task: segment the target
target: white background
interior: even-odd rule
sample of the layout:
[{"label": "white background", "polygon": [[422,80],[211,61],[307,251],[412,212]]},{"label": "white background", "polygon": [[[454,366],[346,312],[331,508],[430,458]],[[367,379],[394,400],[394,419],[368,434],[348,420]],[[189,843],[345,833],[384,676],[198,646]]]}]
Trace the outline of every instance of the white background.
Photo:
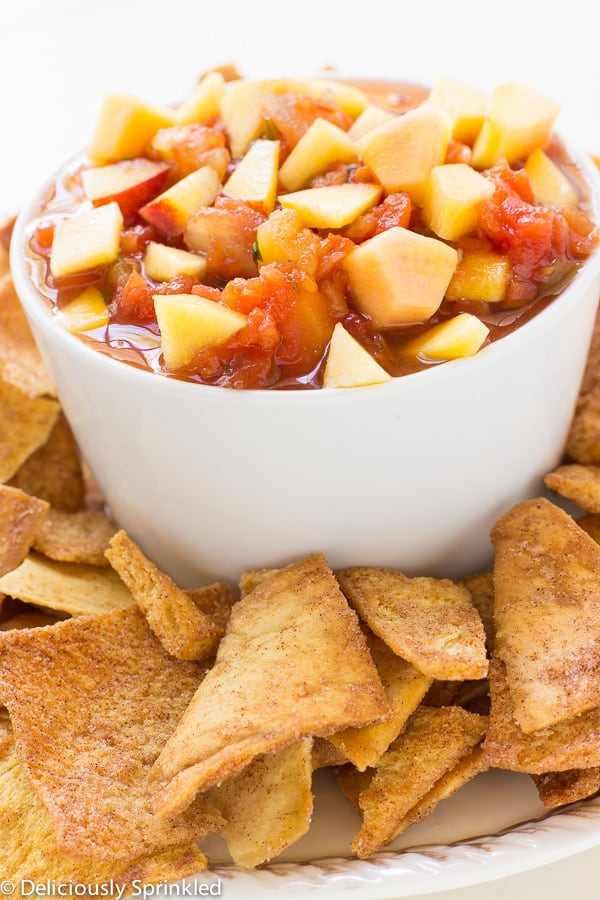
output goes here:
[{"label": "white background", "polygon": [[[600,156],[600,8],[591,0],[472,2],[449,0],[442,2],[387,0],[278,0],[159,0],[0,0],[0,214],[15,212],[62,160],[88,143],[103,97],[109,91],[137,94],[147,100],[170,104],[186,97],[200,73],[214,65],[234,62],[245,75],[317,74],[330,65],[341,74],[394,78],[430,83],[443,74],[458,77],[486,89],[504,81],[523,80],[534,85],[561,103],[560,129],[574,143]],[[502,897],[557,900],[570,893],[583,898],[600,898],[600,848],[559,864],[498,883],[447,894],[444,900],[495,900]]]}]

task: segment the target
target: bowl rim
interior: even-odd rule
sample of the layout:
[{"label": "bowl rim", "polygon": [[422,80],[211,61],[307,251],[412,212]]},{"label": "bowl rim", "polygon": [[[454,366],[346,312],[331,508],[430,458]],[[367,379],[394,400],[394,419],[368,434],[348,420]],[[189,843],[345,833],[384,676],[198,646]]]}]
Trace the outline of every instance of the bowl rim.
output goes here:
[{"label": "bowl rim", "polygon": [[[110,372],[117,378],[120,371],[124,381],[180,396],[190,395],[198,397],[227,397],[226,403],[236,404],[240,397],[269,398],[269,404],[331,403],[332,398],[346,402],[357,395],[401,398],[408,391],[431,384],[432,390],[469,366],[472,370],[472,377],[476,378],[481,367],[518,351],[520,346],[536,339],[538,331],[544,332],[569,313],[572,296],[596,276],[600,277],[600,243],[583,263],[572,279],[550,304],[512,332],[482,349],[472,356],[443,362],[421,371],[395,377],[383,383],[345,388],[295,389],[233,389],[218,385],[208,385],[169,377],[128,363],[96,349],[88,342],[60,327],[47,304],[43,302],[27,271],[28,263],[24,248],[33,224],[56,181],[74,161],[85,155],[87,148],[73,156],[53,171],[24,205],[15,222],[10,243],[10,268],[15,288],[28,318],[44,332],[52,325],[52,339],[84,364]],[[590,156],[558,135],[570,159],[583,177],[590,192],[589,206],[592,220],[600,229],[600,172]]]}]

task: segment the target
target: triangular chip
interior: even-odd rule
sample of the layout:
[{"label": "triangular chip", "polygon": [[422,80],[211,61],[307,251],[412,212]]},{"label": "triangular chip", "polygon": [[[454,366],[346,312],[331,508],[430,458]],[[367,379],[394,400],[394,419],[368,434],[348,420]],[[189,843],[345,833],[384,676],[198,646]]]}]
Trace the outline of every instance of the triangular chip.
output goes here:
[{"label": "triangular chip", "polygon": [[544,480],[547,487],[573,502],[587,512],[595,514],[600,513],[600,466],[569,464],[561,466],[545,476]]},{"label": "triangular chip", "polygon": [[46,442],[59,413],[59,406],[56,400],[45,397],[31,397],[19,388],[0,378],[0,434],[3,438],[0,442],[0,483],[7,482],[33,453]]},{"label": "triangular chip", "polygon": [[154,637],[137,606],[101,615],[69,619],[48,628],[0,633],[0,692],[10,714],[19,758],[23,772],[47,808],[56,832],[57,845],[63,853],[107,860],[129,858],[201,838],[222,825],[220,815],[199,797],[186,814],[165,824],[152,815],[147,774],[162,745],[173,730],[205,671],[197,663],[173,661]]},{"label": "triangular chip", "polygon": [[560,772],[552,772],[532,776],[536,786],[541,801],[547,808],[553,808],[578,801],[596,794],[600,789],[600,766],[586,769],[573,769]]},{"label": "triangular chip", "polygon": [[17,295],[11,277],[5,274],[0,281],[0,377],[32,397],[55,394],[54,384],[43,362]]},{"label": "triangular chip", "polygon": [[224,631],[227,625],[235,599],[231,587],[226,583],[216,582],[199,588],[187,590],[186,594],[199,609],[208,616],[218,627]]},{"label": "triangular chip", "polygon": [[312,764],[313,770],[335,766],[340,766],[345,764],[349,761],[342,752],[327,739],[323,738],[314,738],[312,749]]},{"label": "triangular chip", "polygon": [[568,456],[573,460],[582,464],[600,464],[600,310],[597,314],[592,334],[591,341],[574,416],[570,427],[565,449]]},{"label": "triangular chip", "polygon": [[18,489],[4,485],[0,485],[0,577],[18,566],[26,556],[46,517],[49,507],[46,502],[26,494]]},{"label": "triangular chip", "polygon": [[0,578],[0,591],[7,595],[35,605],[76,616],[101,613],[112,609],[130,607],[134,602],[134,598],[115,572],[105,568],[80,564],[55,562],[35,553],[30,553],[19,567]]},{"label": "triangular chip", "polygon": [[489,727],[484,746],[490,766],[533,774],[541,774],[551,771],[564,771],[570,769],[600,766],[600,707],[536,732],[527,734],[522,731],[514,720],[511,698],[507,685],[504,665],[498,658],[491,660],[489,677],[491,703]]},{"label": "triangular chip", "polygon": [[235,775],[260,754],[274,752],[308,735],[327,736],[348,726],[360,726],[383,720],[389,713],[384,691],[354,612],[349,608],[325,559],[317,554],[279,571],[234,606],[227,631],[219,647],[216,662],[198,690],[183,719],[160,756],[154,770],[155,779],[164,784],[156,806],[158,814],[166,818],[183,810],[196,794]]},{"label": "triangular chip", "polygon": [[32,547],[43,555],[57,561],[72,562],[106,567],[110,566],[105,554],[110,539],[117,529],[116,523],[101,510],[95,509],[86,509],[71,513],[52,508],[35,537]]},{"label": "triangular chip", "polygon": [[495,631],[494,620],[494,585],[492,572],[487,572],[464,577],[460,582],[469,591],[473,605],[478,611],[482,621],[486,637],[486,647],[489,654],[493,651]]},{"label": "triangular chip", "polygon": [[222,813],[226,823],[221,831],[235,864],[244,868],[253,868],[273,858],[305,834],[310,825],[313,808],[312,783],[312,739],[306,738],[275,753],[258,757],[238,775],[208,792],[206,799]]},{"label": "triangular chip", "polygon": [[494,573],[495,591],[496,653],[505,663],[507,680],[518,725],[526,733],[534,732],[575,716],[600,704],[600,547],[561,509],[542,497],[516,505],[494,525],[491,533],[496,553]]},{"label": "triangular chip", "polygon": [[124,531],[120,530],[110,540],[106,557],[128,587],[146,618],[150,627],[168,652],[177,659],[188,660],[207,658],[215,653],[222,632],[208,615],[164,573],[154,565]]},{"label": "triangular chip", "polygon": [[447,579],[440,580],[426,577],[409,578],[398,570],[363,567],[355,567],[338,572],[337,577],[344,592],[363,620],[397,655],[407,660],[431,678],[446,680],[478,679],[487,674],[484,631],[478,612],[472,605],[470,595],[466,588]]}]

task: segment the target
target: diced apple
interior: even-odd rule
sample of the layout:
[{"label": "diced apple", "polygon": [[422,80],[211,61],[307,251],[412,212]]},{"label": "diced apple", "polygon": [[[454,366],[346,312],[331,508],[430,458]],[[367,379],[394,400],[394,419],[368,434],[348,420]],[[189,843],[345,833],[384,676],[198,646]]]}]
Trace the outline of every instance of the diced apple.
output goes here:
[{"label": "diced apple", "polygon": [[181,125],[203,123],[212,119],[220,114],[221,102],[223,96],[225,81],[221,72],[215,71],[206,74],[200,81],[191,95],[173,111],[176,124]]},{"label": "diced apple", "polygon": [[320,242],[319,237],[305,225],[297,212],[291,209],[280,209],[271,214],[268,219],[258,227],[256,238],[261,266],[271,263],[291,263],[312,277],[316,275],[319,258],[318,254]]},{"label": "diced apple", "polygon": [[300,189],[314,176],[327,170],[336,164],[356,161],[358,155],[354,143],[347,133],[335,125],[321,118],[317,118],[301,138],[281,167],[279,175],[281,184],[288,191],[295,191]]},{"label": "diced apple", "polygon": [[477,223],[480,203],[494,193],[493,183],[464,163],[437,166],[431,172],[426,185],[423,204],[423,220],[434,233],[445,240],[454,241],[473,230]]},{"label": "diced apple", "polygon": [[387,193],[406,191],[416,204],[422,203],[426,183],[432,168],[444,163],[450,134],[450,124],[447,114],[439,107],[429,104],[424,104],[372,130],[357,142],[357,146],[365,163],[375,175]]},{"label": "diced apple", "polygon": [[477,353],[487,338],[489,330],[485,324],[475,316],[468,313],[462,313],[435,326],[409,342],[403,349],[404,354],[418,357],[425,360],[438,361],[444,361],[471,356]]},{"label": "diced apple", "polygon": [[142,156],[147,145],[157,130],[174,125],[174,115],[172,110],[148,105],[137,98],[125,95],[109,95],[105,99],[88,153],[89,159],[97,165]]},{"label": "diced apple", "polygon": [[499,87],[492,93],[487,114],[480,132],[474,144],[472,162],[476,168],[487,168],[502,160],[506,160],[510,164],[526,158],[533,150],[546,144],[560,109],[559,105],[546,97],[534,88],[519,82],[513,82]]},{"label": "diced apple", "polygon": [[239,199],[268,214],[273,211],[276,198],[279,164],[279,141],[265,140],[256,140],[237,165],[235,169],[223,188],[223,192],[228,195]]},{"label": "diced apple", "polygon": [[340,228],[352,222],[365,211],[378,203],[381,195],[381,186],[365,183],[326,186],[280,195],[278,199],[282,207],[296,210],[306,225],[313,228]]},{"label": "diced apple", "polygon": [[334,327],[324,372],[323,383],[323,388],[336,388],[357,387],[381,383],[391,380],[391,376],[387,373],[345,328],[338,322]]},{"label": "diced apple", "polygon": [[246,152],[252,141],[259,137],[264,127],[264,115],[261,100],[264,82],[242,79],[225,84],[223,95],[221,99],[221,113],[228,136],[231,153],[234,158],[240,157]]},{"label": "diced apple", "polygon": [[501,302],[505,299],[512,272],[511,262],[504,256],[491,251],[469,251],[464,253],[458,264],[455,272],[446,291],[446,299],[453,301],[462,300],[488,302],[488,303]]},{"label": "diced apple", "polygon": [[471,145],[477,137],[483,123],[488,99],[487,94],[482,91],[462,82],[449,78],[441,78],[434,85],[429,95],[429,102],[441,107],[448,114],[451,124],[453,139]]},{"label": "diced apple", "polygon": [[56,317],[58,322],[67,330],[74,333],[86,332],[98,328],[106,326],[109,320],[109,312],[102,293],[95,287],[89,286],[60,310]]},{"label": "diced apple", "polygon": [[143,157],[87,169],[82,172],[82,183],[87,197],[97,206],[113,201],[118,203],[125,219],[129,219],[135,215],[141,206],[147,203],[161,191],[166,182],[170,168],[168,164],[149,160]]},{"label": "diced apple", "polygon": [[165,282],[180,275],[189,275],[194,277],[203,278],[206,272],[207,265],[206,257],[156,242],[149,242],[143,260],[145,274],[155,281]]},{"label": "diced apple", "polygon": [[118,257],[120,246],[120,238],[123,227],[123,216],[117,203],[113,202],[61,221],[55,229],[50,259],[50,270],[53,278],[60,278],[76,273],[110,264]]},{"label": "diced apple", "polygon": [[386,110],[373,104],[369,104],[361,113],[354,122],[348,132],[349,137],[356,141],[363,137],[375,128],[394,119],[394,115]]},{"label": "diced apple", "polygon": [[190,363],[198,352],[207,347],[222,343],[246,325],[247,317],[223,304],[192,294],[156,295],[154,299],[158,325],[161,333],[161,343],[165,364],[170,369],[176,369]]},{"label": "diced apple", "polygon": [[359,310],[371,317],[377,328],[426,321],[437,311],[456,267],[458,256],[457,251],[441,241],[395,226],[381,233],[360,245],[346,257],[343,264],[348,276],[354,301]]},{"label": "diced apple", "polygon": [[570,205],[577,205],[577,195],[573,186],[567,177],[542,149],[538,148],[529,155],[524,167],[529,176],[534,195],[537,202],[557,209]]},{"label": "diced apple", "polygon": [[140,215],[147,221],[152,224],[169,237],[174,237],[184,233],[189,217],[200,209],[211,205],[220,191],[221,183],[214,169],[210,166],[204,166],[182,179],[166,191],[140,209]]}]

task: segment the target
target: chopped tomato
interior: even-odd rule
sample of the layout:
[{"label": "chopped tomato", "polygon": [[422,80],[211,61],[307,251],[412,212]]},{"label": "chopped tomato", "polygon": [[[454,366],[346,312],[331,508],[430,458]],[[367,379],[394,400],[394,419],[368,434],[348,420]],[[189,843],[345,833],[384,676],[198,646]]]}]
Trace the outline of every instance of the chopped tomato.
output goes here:
[{"label": "chopped tomato", "polygon": [[230,155],[225,145],[225,135],[221,129],[198,124],[192,124],[159,129],[152,141],[152,154],[155,158],[170,160],[174,163],[173,180],[179,180],[202,166],[211,165],[222,180],[225,176],[230,160]]},{"label": "chopped tomato", "polygon": [[254,253],[257,229],[265,219],[265,215],[239,200],[221,195],[212,207],[203,208],[191,218],[184,238],[189,249],[202,252],[206,254],[208,272],[210,276],[227,281],[236,277],[251,277],[258,273]]},{"label": "chopped tomato", "polygon": [[472,153],[471,148],[465,144],[451,139],[448,144],[445,161],[446,164],[470,164]]},{"label": "chopped tomato", "polygon": [[406,228],[409,226],[412,209],[412,204],[409,195],[401,192],[388,195],[384,201],[361,215],[351,224],[342,229],[342,234],[356,243],[360,243],[392,227],[398,226]]},{"label": "chopped tomato", "polygon": [[122,284],[117,284],[113,296],[116,308],[114,320],[120,322],[139,324],[156,323],[156,316],[153,298],[154,294],[171,294],[190,293],[197,282],[192,276],[181,275],[161,284],[156,285],[137,271],[133,271]]},{"label": "chopped tomato", "polygon": [[281,150],[282,160],[286,157],[317,118],[323,118],[346,131],[351,127],[352,120],[339,106],[332,97],[323,96],[317,99],[301,94],[290,92],[280,94],[264,93],[262,101],[265,116],[274,126],[282,142]]}]

